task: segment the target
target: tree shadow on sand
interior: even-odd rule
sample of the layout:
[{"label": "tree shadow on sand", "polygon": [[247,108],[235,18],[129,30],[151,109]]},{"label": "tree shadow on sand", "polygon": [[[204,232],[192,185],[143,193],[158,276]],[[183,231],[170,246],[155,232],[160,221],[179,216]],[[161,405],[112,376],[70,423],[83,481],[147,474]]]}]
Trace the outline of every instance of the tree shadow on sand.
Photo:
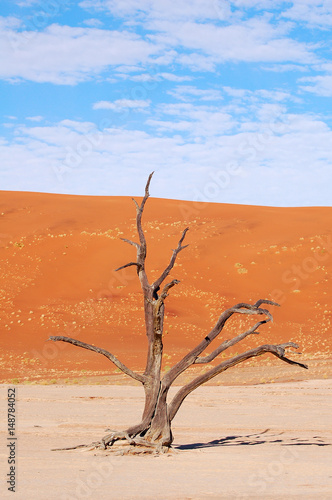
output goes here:
[{"label": "tree shadow on sand", "polygon": [[203,442],[180,445],[174,445],[173,448],[179,450],[191,450],[216,447],[221,446],[251,446],[277,443],[282,446],[331,446],[331,443],[327,442],[321,436],[314,436],[309,439],[302,439],[298,437],[294,438],[286,438],[284,439],[280,437],[283,433],[268,433],[270,429],[267,429],[260,433],[238,436],[229,436],[203,443]]}]

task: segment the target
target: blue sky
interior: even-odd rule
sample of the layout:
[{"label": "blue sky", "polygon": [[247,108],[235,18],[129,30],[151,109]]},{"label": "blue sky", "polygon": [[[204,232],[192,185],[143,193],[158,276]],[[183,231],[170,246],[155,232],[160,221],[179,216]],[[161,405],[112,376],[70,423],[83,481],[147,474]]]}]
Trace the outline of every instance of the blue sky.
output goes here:
[{"label": "blue sky", "polygon": [[0,189],[92,195],[141,195],[147,176],[152,170],[156,171],[151,190],[152,196],[200,201],[281,206],[331,206],[332,190],[332,65],[331,54],[332,0],[300,0],[293,2],[262,0],[85,0],[2,0],[0,15],[0,88],[1,92],[0,159]]}]

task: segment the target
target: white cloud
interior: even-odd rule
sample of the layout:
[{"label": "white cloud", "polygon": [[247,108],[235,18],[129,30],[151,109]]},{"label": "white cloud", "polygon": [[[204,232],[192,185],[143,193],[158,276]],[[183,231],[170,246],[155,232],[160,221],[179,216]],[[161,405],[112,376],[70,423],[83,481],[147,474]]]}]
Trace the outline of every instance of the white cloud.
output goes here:
[{"label": "white cloud", "polygon": [[157,79],[157,77],[147,73],[143,73],[138,75],[129,75],[125,73],[126,74],[117,74],[120,76],[124,78],[125,79],[131,79],[132,81],[145,82],[149,82],[156,81]]},{"label": "white cloud", "polygon": [[321,75],[319,76],[299,78],[299,82],[303,82],[305,84],[300,86],[302,90],[316,94],[320,96],[327,97],[332,97],[332,75]]},{"label": "white cloud", "polygon": [[283,91],[279,90],[275,90],[258,89],[258,90],[253,92],[253,94],[270,101],[275,101],[279,102],[287,100],[295,100],[297,99],[293,97],[293,95],[288,92]]},{"label": "white cloud", "polygon": [[332,73],[332,62],[325,62],[327,63],[323,63],[317,66],[316,67],[317,70],[324,70],[324,71]]},{"label": "white cloud", "polygon": [[186,20],[190,19],[207,20],[225,18],[231,16],[231,9],[227,2],[220,0],[211,0],[204,2],[201,0],[177,0],[175,3],[174,0],[86,0],[79,3],[82,8],[93,9],[102,9],[109,10],[113,15],[130,19],[134,18],[141,19],[149,18],[152,19],[181,19]]},{"label": "white cloud", "polygon": [[53,24],[41,32],[33,31],[26,31],[20,32],[8,27],[2,27],[0,34],[0,45],[2,49],[0,53],[0,78],[8,80],[23,79],[39,82],[47,82],[72,85],[90,78],[94,75],[100,73],[110,66],[125,64],[131,65],[146,62],[152,54],[156,54],[159,50],[158,46],[145,41],[139,36],[133,33],[86,28],[75,28]]},{"label": "white cloud", "polygon": [[309,71],[309,67],[298,64],[275,64],[269,66],[265,65],[264,68],[265,71],[270,71],[282,73],[289,72],[295,73],[293,72],[297,71],[303,72],[307,72]]},{"label": "white cloud", "polygon": [[[286,115],[284,122],[262,121],[256,130],[229,134],[216,133],[184,141],[177,131],[173,137],[160,137],[137,130],[127,130],[112,128],[101,131],[91,122],[62,121],[52,126],[17,127],[10,143],[0,142],[0,160],[2,175],[2,189],[62,192],[75,194],[140,195],[137,179],[145,180],[148,173],[157,168],[154,196],[205,201],[285,206],[314,205],[330,205],[331,196],[330,192],[332,157],[332,132],[326,124],[309,115]],[[187,103],[172,108],[171,112],[184,115],[183,124],[179,123],[178,128],[184,128],[192,120],[194,111]],[[200,125],[205,127],[216,113],[200,109]],[[214,124],[215,132],[220,130],[220,123],[215,119]]]},{"label": "white cloud", "polygon": [[297,0],[292,2],[292,6],[282,13],[283,16],[296,21],[301,21],[312,26],[324,28],[328,27],[332,25],[332,5],[331,0]]},{"label": "white cloud", "polygon": [[[247,9],[255,9],[258,11],[268,11],[272,12],[277,11],[278,17],[286,18],[296,22],[300,21],[301,23],[318,28],[325,28],[332,25],[332,5],[331,0],[295,0],[291,1],[281,0],[232,0],[231,3],[243,12]],[[222,4],[224,0],[219,0]]]},{"label": "white cloud", "polygon": [[284,0],[233,0],[231,3],[235,5],[236,7],[241,8],[255,8],[259,10],[265,9],[267,10],[277,8],[279,4],[282,4]]},{"label": "white cloud", "polygon": [[[289,35],[294,23],[279,19],[273,21],[272,14],[266,12],[260,13],[247,19],[241,19],[242,12],[232,13],[230,8],[231,3],[223,0],[216,0],[205,2],[198,0],[191,2],[187,0],[180,0],[176,3],[172,0],[106,0],[97,2],[88,0],[79,4],[83,7],[106,9],[126,22],[130,18],[135,20],[153,33],[149,39],[165,47],[184,48],[191,50],[192,54],[179,54],[176,61],[195,70],[213,71],[216,63],[227,61],[234,61],[282,63],[311,63],[315,61],[314,48],[308,44],[292,39]],[[232,2],[241,9],[250,8],[273,10],[285,2],[259,1],[241,2]]]},{"label": "white cloud", "polygon": [[[194,129],[196,128],[191,121],[182,120],[178,121],[170,121],[164,120],[148,119],[147,124],[161,132],[173,132],[171,133],[180,132],[185,132],[194,133]],[[196,135],[198,134],[193,134]]]},{"label": "white cloud", "polygon": [[131,67],[129,66],[125,67],[118,67],[117,70],[118,71],[124,70],[124,73],[117,73],[117,77],[118,76],[124,79],[129,79],[133,81],[142,82],[149,82],[167,80],[167,81],[178,82],[190,81],[194,79],[189,75],[180,76],[176,74],[165,72],[161,72],[159,73],[155,71],[151,71],[150,73],[142,73],[135,75],[127,74],[141,69],[138,67]]},{"label": "white cloud", "polygon": [[[151,33],[144,36],[134,33],[133,28],[122,28],[117,31],[87,27],[72,27],[53,24],[40,31],[22,30],[21,21],[14,18],[0,18],[0,78],[14,82],[23,79],[41,83],[46,82],[69,85],[94,78],[113,67],[119,67],[118,72],[112,78],[125,78],[126,74],[142,70],[147,64],[166,66],[177,63],[194,71],[213,72],[218,64],[229,62],[303,64],[314,63],[316,59],[313,46],[293,39],[288,35],[293,25],[287,22],[272,23],[269,14],[244,20],[231,17],[224,24],[213,22],[218,18],[215,2],[204,3],[198,0],[192,4],[185,0],[176,3],[165,0],[123,1],[97,2],[120,15],[130,12],[140,17],[140,13],[144,12],[144,27]],[[157,78],[161,78],[171,81],[185,81],[186,76],[173,75],[170,71],[163,71],[159,69]],[[131,77],[137,81],[146,77],[142,74]],[[92,18],[86,21],[96,25],[99,21]],[[184,16],[189,10],[193,15]]]},{"label": "white cloud", "polygon": [[235,88],[227,86],[224,86],[223,89],[226,94],[244,103],[257,103],[260,105],[266,101],[270,103],[287,101],[288,100],[290,101],[299,102],[299,99],[291,93],[276,89],[274,90],[259,89],[252,91],[247,89]]},{"label": "white cloud", "polygon": [[103,24],[104,23],[100,20],[96,18],[91,18],[83,21],[83,24],[90,27],[101,27]]},{"label": "white cloud", "polygon": [[0,33],[5,32],[8,30],[20,28],[22,25],[22,20],[19,19],[13,16],[10,16],[6,17],[0,16]]},{"label": "white cloud", "polygon": [[216,63],[215,58],[196,53],[192,53],[188,54],[184,53],[179,53],[176,58],[176,62],[181,65],[188,68],[193,71],[202,72],[214,72],[216,68]]},{"label": "white cloud", "polygon": [[237,98],[241,98],[241,99],[250,94],[250,91],[246,89],[229,87],[230,86],[224,86],[223,89],[227,94],[233,97]]},{"label": "white cloud", "polygon": [[33,5],[42,3],[41,2],[41,0],[15,0],[16,3],[21,7],[31,7]]},{"label": "white cloud", "polygon": [[157,75],[164,79],[170,81],[176,82],[180,82],[189,81],[193,79],[193,78],[188,75],[184,76],[181,76],[171,73],[164,72]]},{"label": "white cloud", "polygon": [[[312,54],[310,46],[287,37],[286,32],[290,29],[289,25],[280,23],[277,28],[264,18],[253,18],[226,26],[218,26],[211,24],[206,24],[190,22],[179,22],[159,21],[153,22],[153,29],[159,33],[150,37],[159,44],[166,43],[195,51],[200,51],[210,58],[209,63],[218,63],[228,61],[263,62],[296,62],[305,63],[314,62],[317,58]],[[192,56],[188,54],[186,64]]]},{"label": "white cloud", "polygon": [[130,109],[141,110],[146,108],[150,106],[150,100],[142,100],[124,99],[120,99],[113,102],[109,101],[99,101],[93,104],[93,110],[103,109],[107,109],[116,111],[120,111],[124,109]]},{"label": "white cloud", "polygon": [[[215,106],[208,106],[196,105],[189,103],[181,103],[177,104],[164,104],[159,106],[159,112],[167,117],[166,120],[148,119],[147,124],[161,131],[187,131],[194,137],[200,137],[219,136],[233,129],[235,122],[231,115]],[[169,119],[170,116],[174,118],[171,122]]]},{"label": "white cloud", "polygon": [[34,122],[39,122],[43,120],[43,116],[37,115],[35,116],[26,117],[26,120]]},{"label": "white cloud", "polygon": [[178,86],[173,90],[168,91],[168,94],[171,95],[177,99],[184,101],[190,101],[194,98],[204,101],[215,101],[222,100],[223,96],[219,90],[211,89],[200,89],[196,87],[192,86],[188,86],[182,85],[183,86]]},{"label": "white cloud", "polygon": [[211,0],[204,2],[200,0],[179,0],[175,2],[171,0],[85,0],[80,3],[81,7],[89,9],[106,10],[110,11],[113,15],[127,19],[130,18],[143,22],[155,20],[188,21],[227,21],[241,19],[249,10],[254,9],[258,12],[269,12],[274,13],[278,9],[277,18],[283,17],[293,21],[299,21],[312,26],[324,28],[332,26],[332,9],[331,0],[298,0],[290,2],[283,0]]},{"label": "white cloud", "polygon": [[225,134],[230,135],[241,131],[250,132],[260,132],[263,124],[271,123],[275,125],[275,131],[283,127],[287,110],[285,105],[280,103],[287,97],[281,99],[278,93],[271,93],[274,101],[268,98],[264,91],[253,92],[247,91],[235,95],[235,104],[233,101],[226,103],[221,102],[210,105],[195,104],[186,102],[171,104],[162,104],[158,106],[157,111],[159,118],[153,117],[149,118],[146,123],[161,132],[173,133],[182,131],[188,133],[191,138],[204,139],[214,136],[219,137]]}]

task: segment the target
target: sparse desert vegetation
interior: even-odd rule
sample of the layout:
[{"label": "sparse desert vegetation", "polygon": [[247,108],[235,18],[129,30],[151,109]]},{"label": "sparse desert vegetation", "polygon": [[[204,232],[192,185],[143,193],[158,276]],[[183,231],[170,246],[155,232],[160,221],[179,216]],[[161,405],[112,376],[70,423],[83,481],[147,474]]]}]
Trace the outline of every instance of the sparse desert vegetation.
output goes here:
[{"label": "sparse desert vegetation", "polygon": [[[143,367],[145,360],[145,340],[143,310],[135,273],[125,269],[115,274],[114,269],[131,257],[130,250],[118,239],[124,235],[135,239],[135,220],[130,201],[125,198],[82,197],[28,193],[3,192],[1,196],[2,232],[8,236],[0,248],[1,347],[0,376],[2,381],[65,380],[80,379],[84,368],[89,381],[115,376],[116,383],[121,383],[122,377],[105,361],[97,359],[93,354],[69,351],[67,346],[56,346],[46,342],[49,335],[65,335],[108,347],[137,371]],[[149,248],[149,274],[155,279],[169,257],[169,248],[176,246],[179,233],[184,227],[189,226],[188,240],[189,246],[176,263],[174,274],[181,282],[167,302],[165,320],[165,353],[173,357],[165,363],[165,370],[184,355],[212,325],[222,310],[241,300],[254,301],[258,295],[280,302],[282,307],[275,312],[275,323],[265,329],[264,342],[277,343],[291,338],[300,344],[302,355],[297,357],[312,366],[305,376],[331,376],[332,328],[331,288],[328,280],[332,265],[331,228],[332,208],[296,208],[292,209],[201,204],[201,211],[193,210],[189,201],[183,218],[183,202],[151,198],[147,207],[144,222]],[[279,380],[274,360],[260,361],[270,373],[263,376],[268,380]],[[216,383],[234,382],[247,367],[239,368],[233,377],[225,373]],[[246,325],[245,321],[239,325],[231,322],[225,335],[233,336]],[[243,349],[260,341],[254,337]],[[251,373],[249,380],[260,380]],[[127,349],[134,342],[135,349]]]}]

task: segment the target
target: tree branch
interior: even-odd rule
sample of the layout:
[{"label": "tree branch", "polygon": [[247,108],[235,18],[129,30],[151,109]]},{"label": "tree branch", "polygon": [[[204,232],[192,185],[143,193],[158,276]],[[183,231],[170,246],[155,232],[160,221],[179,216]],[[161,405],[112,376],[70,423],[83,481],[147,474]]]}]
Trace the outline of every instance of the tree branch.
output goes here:
[{"label": "tree branch", "polygon": [[52,336],[47,340],[56,341],[60,341],[67,342],[76,346],[102,354],[115,364],[120,370],[132,378],[144,384],[146,377],[133,371],[126,366],[121,362],[114,355],[107,351],[101,348],[82,342],[78,340],[67,337],[61,336]]},{"label": "tree branch", "polygon": [[228,360],[221,363],[204,374],[200,375],[180,389],[169,404],[169,416],[171,421],[175,416],[184,399],[194,390],[201,385],[222,372],[246,360],[266,353],[270,353],[282,360],[290,364],[297,365],[303,368],[308,369],[307,365],[290,359],[285,356],[285,349],[290,347],[297,348],[300,346],[292,342],[278,345],[265,345],[257,347],[239,355],[233,357]]},{"label": "tree branch", "polygon": [[269,319],[261,321],[257,323],[247,331],[237,336],[230,340],[225,341],[219,346],[209,355],[202,357],[198,357],[194,362],[194,364],[202,364],[209,363],[215,359],[220,353],[226,350],[241,341],[249,335],[252,334],[260,334],[256,331],[261,325],[271,321],[269,317]]},{"label": "tree branch", "polygon": [[159,297],[155,300],[150,302],[153,306],[154,329],[154,331],[161,335],[163,330],[164,307],[164,301],[168,295],[167,293],[169,289],[181,282],[176,279],[166,285],[165,285]]},{"label": "tree branch", "polygon": [[260,307],[260,305],[264,303],[265,304],[273,305],[276,306],[280,307],[280,304],[276,303],[276,302],[265,299],[259,299],[254,305],[254,307]]},{"label": "tree branch", "polygon": [[133,197],[132,200],[134,202],[137,212],[140,208],[140,207],[137,202]]},{"label": "tree branch", "polygon": [[174,279],[169,283],[164,286],[161,294],[160,295],[159,299],[165,300],[165,299],[168,295],[168,293],[169,289],[176,285],[180,283],[180,281],[176,279]]},{"label": "tree branch", "polygon": [[120,267],[114,270],[117,271],[118,271],[125,268],[132,266],[137,266],[138,270],[139,270],[140,267],[138,263],[136,262],[131,262],[127,264]]},{"label": "tree branch", "polygon": [[[261,315],[264,314],[272,321],[273,317],[269,311],[265,309],[259,308],[254,305],[243,303],[239,303],[223,312],[219,318],[215,325],[207,336],[191,351],[181,360],[169,370],[163,379],[164,384],[170,386],[179,375],[195,362],[198,357],[215,338],[219,335],[228,319],[235,313],[254,315],[253,314]],[[267,302],[263,300],[259,300],[255,304]]]},{"label": "tree branch", "polygon": [[173,250],[173,251],[170,262],[166,269],[163,272],[159,278],[154,282],[152,286],[154,290],[159,287],[160,287],[161,283],[165,280],[174,266],[178,253],[182,250],[188,247],[188,245],[182,245],[182,241],[183,242],[187,232],[190,228],[186,228],[183,232],[178,244],[177,248]]},{"label": "tree branch", "polygon": [[140,247],[140,245],[139,244],[128,239],[124,238],[120,238],[121,240],[130,244],[131,245],[136,247],[137,249],[138,251]]},{"label": "tree branch", "polygon": [[[266,309],[260,308],[255,304],[259,304],[266,303],[267,301],[263,300],[259,300],[253,305],[248,304],[244,303],[240,303],[236,305],[228,310],[234,313],[247,314],[264,314],[268,316],[273,323],[273,317],[271,313]],[[268,303],[269,303],[273,305],[279,306],[279,304],[268,301]]]},{"label": "tree branch", "polygon": [[135,204],[136,208],[136,217],[137,229],[139,236],[142,255],[142,256],[145,260],[146,252],[146,242],[144,233],[142,227],[141,220],[144,208],[146,202],[149,197],[149,188],[152,177],[154,173],[153,171],[149,176],[146,185],[145,190],[145,194],[142,201],[140,207],[134,198],[133,200]]},{"label": "tree branch", "polygon": [[136,225],[140,243],[137,243],[125,238],[121,238],[121,240],[126,242],[133,246],[135,246],[137,250],[137,262],[132,262],[124,266],[119,267],[116,271],[131,266],[136,265],[141,285],[144,292],[144,296],[147,297],[148,291],[150,286],[148,282],[147,276],[145,270],[145,262],[147,250],[146,241],[144,233],[142,226],[142,216],[144,208],[146,202],[149,197],[149,188],[152,177],[154,172],[149,175],[146,185],[145,190],[145,194],[142,201],[140,206],[134,198],[133,199],[136,209]]}]

